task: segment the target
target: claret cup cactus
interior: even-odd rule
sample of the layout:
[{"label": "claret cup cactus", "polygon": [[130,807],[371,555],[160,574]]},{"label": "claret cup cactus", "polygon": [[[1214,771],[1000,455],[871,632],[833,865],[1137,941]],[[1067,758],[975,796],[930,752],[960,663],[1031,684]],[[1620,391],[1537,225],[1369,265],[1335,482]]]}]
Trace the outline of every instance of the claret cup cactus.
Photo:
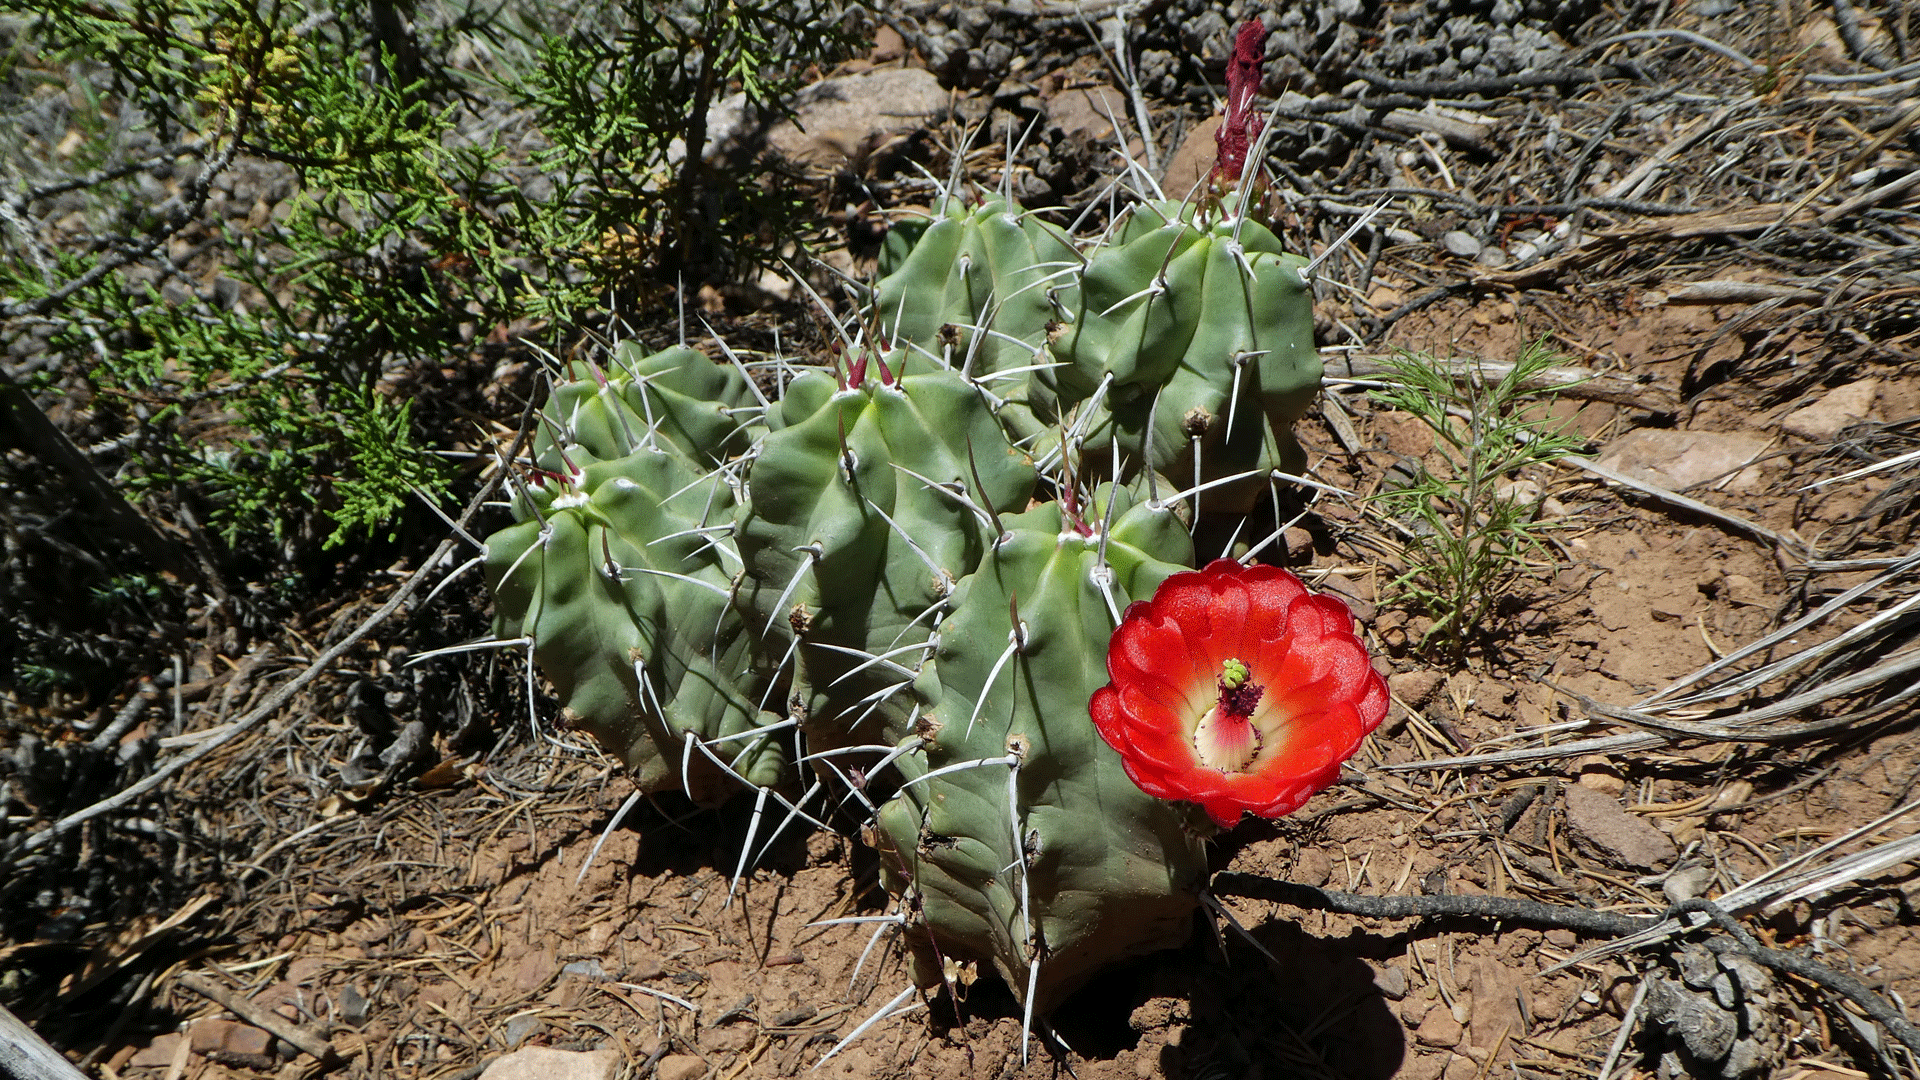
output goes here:
[{"label": "claret cup cactus", "polygon": [[1112,961],[1182,942],[1206,880],[1205,838],[1243,813],[1286,814],[1327,783],[1383,716],[1386,698],[1342,607],[1281,570],[1217,560],[1198,572],[1189,523],[1195,506],[1234,513],[1305,464],[1290,429],[1319,388],[1306,265],[1260,221],[1251,80],[1257,80],[1258,32],[1242,32],[1219,171],[1192,198],[1138,203],[1097,242],[1076,241],[1007,197],[948,192],[912,247],[899,246],[843,325],[826,365],[752,367],[720,343],[717,358],[681,346],[650,355],[630,343],[560,370],[528,465],[515,469],[514,523],[487,542],[498,640],[528,644],[572,722],[627,762],[643,790],[679,788],[706,802],[748,787],[813,820],[822,790],[864,818],[919,986],[937,988],[959,964],[997,970],[1029,1012],[1043,1012]]}]

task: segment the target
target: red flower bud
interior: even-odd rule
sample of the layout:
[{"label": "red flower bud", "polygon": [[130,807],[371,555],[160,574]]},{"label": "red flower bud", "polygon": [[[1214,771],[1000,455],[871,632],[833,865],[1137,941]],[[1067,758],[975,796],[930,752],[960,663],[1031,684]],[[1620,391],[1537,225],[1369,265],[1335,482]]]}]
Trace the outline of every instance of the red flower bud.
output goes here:
[{"label": "red flower bud", "polygon": [[1089,706],[1092,719],[1105,741],[1120,753],[1126,773],[1151,796],[1197,802],[1221,827],[1231,827],[1246,810],[1271,818],[1291,813],[1338,778],[1339,766],[1386,717],[1388,690],[1353,631],[1352,615],[1339,599],[1310,593],[1297,577],[1284,569],[1225,560],[1166,579],[1151,600],[1132,604],[1111,639],[1107,663],[1111,684],[1095,692]]},{"label": "red flower bud", "polygon": [[1267,30],[1257,19],[1243,23],[1236,34],[1234,49],[1227,66],[1227,97],[1224,116],[1215,136],[1218,155],[1212,178],[1214,183],[1224,188],[1237,184],[1241,177],[1250,147],[1257,138],[1262,126],[1261,118],[1253,110],[1253,103],[1261,84],[1261,74]]}]

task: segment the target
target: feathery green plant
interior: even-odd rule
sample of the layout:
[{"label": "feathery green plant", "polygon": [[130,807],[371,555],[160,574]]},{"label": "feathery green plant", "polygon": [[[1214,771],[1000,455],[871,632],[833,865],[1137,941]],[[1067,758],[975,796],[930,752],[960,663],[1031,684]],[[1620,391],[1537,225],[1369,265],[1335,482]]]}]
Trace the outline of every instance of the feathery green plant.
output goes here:
[{"label": "feathery green plant", "polygon": [[1444,467],[1438,472],[1423,461],[1405,483],[1383,488],[1371,500],[1396,524],[1407,568],[1388,585],[1389,595],[1422,608],[1435,621],[1421,643],[1463,648],[1487,621],[1500,598],[1546,551],[1542,536],[1554,523],[1540,520],[1538,500],[1515,499],[1503,485],[1527,470],[1575,452],[1583,442],[1548,414],[1557,391],[1540,388],[1540,376],[1566,359],[1537,341],[1525,347],[1507,372],[1489,382],[1479,370],[1464,380],[1429,356],[1410,352],[1385,360],[1392,370],[1386,387],[1371,392],[1374,401],[1415,417],[1433,432]]}]

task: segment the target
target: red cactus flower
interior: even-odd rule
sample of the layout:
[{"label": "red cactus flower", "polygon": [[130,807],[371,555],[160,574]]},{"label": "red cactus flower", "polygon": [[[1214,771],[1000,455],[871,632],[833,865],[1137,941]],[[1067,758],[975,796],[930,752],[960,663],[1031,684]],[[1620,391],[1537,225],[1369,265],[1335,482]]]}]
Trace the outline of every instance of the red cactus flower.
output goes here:
[{"label": "red cactus flower", "polygon": [[1216,132],[1217,160],[1211,179],[1220,188],[1229,188],[1239,183],[1251,144],[1258,137],[1262,124],[1260,116],[1253,111],[1253,103],[1261,83],[1261,69],[1264,59],[1264,44],[1269,31],[1257,19],[1243,23],[1236,34],[1234,49],[1227,66],[1227,95],[1224,116]]},{"label": "red cactus flower", "polygon": [[1096,691],[1089,705],[1093,721],[1106,742],[1119,752],[1128,775],[1151,796],[1197,802],[1221,827],[1231,827],[1246,810],[1269,818],[1289,814],[1338,778],[1339,766],[1386,717],[1389,693],[1353,630],[1353,618],[1341,600],[1311,593],[1287,570],[1221,559],[1200,570],[1168,577],[1151,600],[1131,604],[1111,641],[1107,660],[1111,684]]}]

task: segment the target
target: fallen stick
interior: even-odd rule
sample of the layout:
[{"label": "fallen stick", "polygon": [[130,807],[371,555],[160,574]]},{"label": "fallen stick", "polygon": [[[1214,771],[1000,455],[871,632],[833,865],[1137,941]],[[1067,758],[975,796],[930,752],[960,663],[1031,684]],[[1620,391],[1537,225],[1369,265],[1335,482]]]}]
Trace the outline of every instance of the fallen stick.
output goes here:
[{"label": "fallen stick", "polygon": [[204,976],[193,972],[184,972],[173,978],[177,984],[217,1003],[256,1027],[263,1029],[325,1064],[333,1059],[334,1051],[328,1038],[312,1028],[292,1023],[268,1008],[263,1007]]},{"label": "fallen stick", "polygon": [[82,1072],[3,1006],[0,1006],[0,1073],[21,1080],[89,1080]]}]

